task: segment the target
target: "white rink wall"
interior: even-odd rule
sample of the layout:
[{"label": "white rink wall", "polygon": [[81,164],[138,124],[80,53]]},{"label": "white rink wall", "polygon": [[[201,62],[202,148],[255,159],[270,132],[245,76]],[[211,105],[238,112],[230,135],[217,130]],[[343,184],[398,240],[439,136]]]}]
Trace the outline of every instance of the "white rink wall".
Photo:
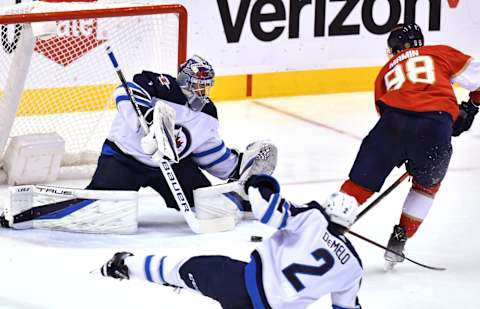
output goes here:
[{"label": "white rink wall", "polygon": [[[141,2],[162,3],[181,3],[187,8],[189,15],[188,44],[188,55],[195,53],[214,59],[217,75],[230,75],[339,68],[374,66],[382,65],[385,60],[385,44],[388,31],[395,23],[406,21],[415,21],[423,28],[427,44],[448,44],[476,57],[480,56],[480,46],[476,39],[480,33],[480,19],[477,14],[480,10],[480,1],[470,0],[384,0],[344,1],[312,0],[304,6],[299,5],[297,0],[182,0],[173,1],[152,0]],[[31,2],[31,0],[2,0],[2,5],[8,5],[17,2]],[[450,7],[449,3],[459,2],[455,8]],[[115,2],[128,2],[123,0]]]},{"label": "white rink wall", "polygon": [[[480,20],[475,12],[480,12],[480,1],[470,0],[461,0],[455,9],[449,7],[447,0],[423,0],[419,1],[401,0],[370,0],[360,1],[351,8],[346,4],[358,1],[341,1],[313,0],[302,8],[293,9],[298,0],[217,0],[180,0],[187,8],[190,15],[189,38],[189,51],[212,55],[212,59],[219,59],[216,64],[221,75],[230,74],[277,72],[297,70],[310,70],[383,65],[385,61],[386,42],[387,34],[392,25],[402,22],[415,10],[415,21],[423,28],[427,44],[448,44],[474,56],[480,56],[480,46],[473,38],[480,34]],[[415,2],[418,3],[410,9],[405,8]],[[269,13],[273,20],[268,22]],[[315,27],[320,28],[315,35]]]}]

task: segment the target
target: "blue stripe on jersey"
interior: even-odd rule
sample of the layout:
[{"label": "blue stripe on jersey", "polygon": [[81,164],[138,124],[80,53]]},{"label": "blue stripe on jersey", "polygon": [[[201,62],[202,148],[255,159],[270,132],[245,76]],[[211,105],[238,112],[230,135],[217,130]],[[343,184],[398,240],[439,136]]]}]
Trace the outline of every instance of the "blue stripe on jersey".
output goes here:
[{"label": "blue stripe on jersey", "polygon": [[192,153],[192,156],[196,158],[203,157],[219,151],[225,146],[223,140],[222,143],[219,145],[215,147],[208,150],[196,153]]},{"label": "blue stripe on jersey", "polygon": [[159,270],[159,275],[162,282],[164,283],[166,282],[164,278],[163,271],[164,265],[164,261],[166,257],[167,256],[163,256],[160,261]]},{"label": "blue stripe on jersey", "polygon": [[256,250],[251,253],[251,261],[245,266],[244,277],[246,289],[254,309],[272,309],[267,299],[264,289],[262,277],[263,272],[262,267],[262,262],[259,254]]},{"label": "blue stripe on jersey", "polygon": [[[332,304],[332,308],[335,309],[350,309],[345,307],[339,306]],[[361,307],[357,307],[355,308],[359,308]]]},{"label": "blue stripe on jersey", "polygon": [[209,164],[204,165],[200,165],[203,169],[207,169],[212,167],[226,160],[230,157],[231,153],[231,150],[227,148],[227,151],[218,159]]},{"label": "blue stripe on jersey", "polygon": [[265,224],[269,223],[268,222],[271,218],[272,217],[278,202],[279,198],[280,198],[280,194],[276,193],[273,196],[273,198],[269,205],[267,210],[261,219],[261,223]]},{"label": "blue stripe on jersey", "polygon": [[141,93],[146,98],[151,99],[151,98],[148,92],[143,88],[139,85],[133,82],[127,82],[127,85],[132,91],[135,90]]},{"label": "blue stripe on jersey", "polygon": [[62,218],[70,214],[91,204],[98,200],[92,199],[87,199],[81,201],[77,203],[75,203],[67,207],[51,213],[35,218],[35,220],[41,220],[58,219]]},{"label": "blue stripe on jersey", "polygon": [[289,211],[290,205],[285,199],[285,202],[283,204],[283,209],[284,213],[281,225],[280,225],[279,229],[281,229],[285,227],[287,223],[287,220],[289,216]]},{"label": "blue stripe on jersey", "polygon": [[118,153],[111,147],[111,146],[107,144],[103,144],[101,152],[101,154],[108,156],[112,156],[114,155]]},{"label": "blue stripe on jersey", "polygon": [[145,260],[144,265],[144,270],[146,277],[148,281],[153,282],[152,275],[150,270],[150,266],[153,255],[148,255]]},{"label": "blue stripe on jersey", "polygon": [[245,270],[245,282],[248,295],[249,295],[253,305],[254,309],[257,309],[264,308],[263,304],[261,300],[260,293],[257,285],[256,276],[256,271],[257,273],[255,260],[252,256],[252,260],[246,265]]},{"label": "blue stripe on jersey", "polygon": [[[140,105],[147,107],[152,107],[152,105],[151,101],[146,100],[143,98],[134,95],[135,102]],[[130,103],[130,99],[128,95],[124,94],[126,95],[118,95],[115,99],[117,106],[120,102],[125,101]]]}]

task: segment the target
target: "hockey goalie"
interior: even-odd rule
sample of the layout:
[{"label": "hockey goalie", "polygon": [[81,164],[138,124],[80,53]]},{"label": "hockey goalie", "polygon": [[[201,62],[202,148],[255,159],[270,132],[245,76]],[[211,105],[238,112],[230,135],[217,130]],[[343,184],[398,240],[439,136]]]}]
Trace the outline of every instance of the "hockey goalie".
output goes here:
[{"label": "hockey goalie", "polygon": [[[124,83],[115,90],[115,99],[118,112],[102,149],[94,175],[86,190],[72,190],[39,186],[11,187],[11,198],[4,215],[4,224],[14,228],[44,228],[86,232],[134,232],[136,224],[137,191],[143,187],[151,187],[161,195],[167,206],[182,212],[188,224],[195,233],[219,232],[233,229],[240,219],[251,214],[251,207],[242,189],[244,181],[252,175],[261,174],[272,174],[276,166],[277,150],[274,144],[265,140],[253,142],[242,152],[226,147],[218,132],[219,125],[216,108],[208,96],[214,81],[214,71],[210,64],[199,56],[194,56],[182,65],[176,78],[166,74],[160,74],[147,71],[134,75],[132,82]],[[228,182],[213,187],[203,171]],[[102,226],[87,225],[87,216],[100,215],[94,220],[105,220]],[[126,224],[125,230],[114,224]],[[84,222],[72,226],[78,220]]]}]

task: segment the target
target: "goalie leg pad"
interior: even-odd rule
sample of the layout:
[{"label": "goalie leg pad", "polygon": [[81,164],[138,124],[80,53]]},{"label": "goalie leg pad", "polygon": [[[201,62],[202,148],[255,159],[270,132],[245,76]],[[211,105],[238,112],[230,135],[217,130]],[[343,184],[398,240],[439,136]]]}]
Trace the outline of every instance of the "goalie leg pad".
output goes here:
[{"label": "goalie leg pad", "polygon": [[66,188],[30,185],[32,186],[9,187],[10,201],[4,208],[4,215],[10,226],[15,229],[37,228],[42,229],[89,233],[104,233],[129,234],[137,232],[138,193],[133,191],[110,191],[80,190]]},{"label": "goalie leg pad", "polygon": [[239,176],[240,174],[239,182],[244,183],[250,176],[264,174],[269,175],[273,174],[276,167],[277,161],[277,148],[274,144],[267,140],[260,141],[254,142],[247,146],[246,150],[243,154],[239,167]]},{"label": "goalie leg pad", "polygon": [[194,197],[195,207],[197,218],[202,220],[207,219],[211,219],[227,217],[233,217],[237,223],[242,218],[245,212],[251,211],[251,207],[248,198],[244,192],[242,187],[239,182],[230,182],[230,183],[197,189],[193,191]]}]

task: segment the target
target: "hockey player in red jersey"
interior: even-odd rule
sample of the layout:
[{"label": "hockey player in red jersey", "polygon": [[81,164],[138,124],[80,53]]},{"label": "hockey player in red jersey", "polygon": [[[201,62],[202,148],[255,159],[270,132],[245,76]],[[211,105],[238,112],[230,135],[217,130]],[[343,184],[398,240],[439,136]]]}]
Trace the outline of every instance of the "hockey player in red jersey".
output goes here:
[{"label": "hockey player in red jersey", "polygon": [[[444,45],[424,46],[423,35],[419,26],[415,24],[395,26],[388,37],[388,44],[392,57],[382,68],[375,81],[375,104],[380,117],[375,126],[363,140],[347,180],[342,185],[341,192],[355,197],[358,203],[362,204],[375,192],[380,190],[386,178],[395,166],[401,166],[404,162],[412,179],[412,186],[405,200],[399,224],[395,225],[387,247],[398,252],[403,252],[406,240],[414,235],[432,206],[434,198],[447,171],[452,152],[451,136],[457,136],[470,128],[480,103],[480,62],[454,48]],[[458,106],[452,86],[455,82],[464,88],[470,90],[470,99]],[[403,261],[403,257],[391,254],[387,250],[385,257],[388,267]]]}]

